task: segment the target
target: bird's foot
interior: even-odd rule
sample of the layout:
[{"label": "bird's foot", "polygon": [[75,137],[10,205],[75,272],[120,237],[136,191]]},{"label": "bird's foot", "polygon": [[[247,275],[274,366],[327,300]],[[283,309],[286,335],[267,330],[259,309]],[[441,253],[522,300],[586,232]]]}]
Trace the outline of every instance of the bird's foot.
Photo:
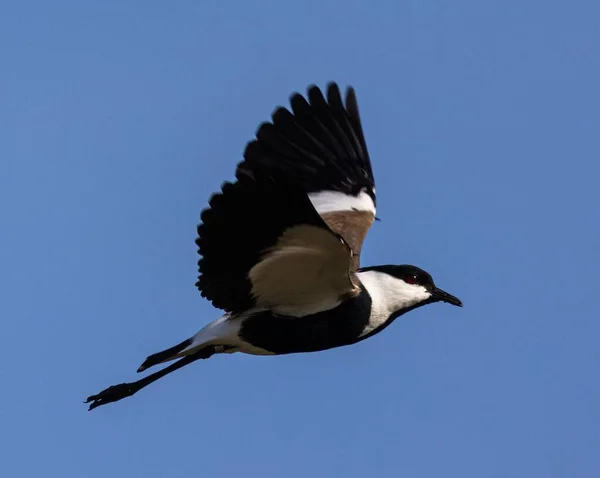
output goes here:
[{"label": "bird's foot", "polygon": [[87,399],[84,403],[91,403],[88,410],[92,410],[97,407],[113,402],[118,401],[124,398],[131,396],[138,391],[139,388],[133,383],[123,383],[115,385],[109,387],[97,394],[89,397]]}]

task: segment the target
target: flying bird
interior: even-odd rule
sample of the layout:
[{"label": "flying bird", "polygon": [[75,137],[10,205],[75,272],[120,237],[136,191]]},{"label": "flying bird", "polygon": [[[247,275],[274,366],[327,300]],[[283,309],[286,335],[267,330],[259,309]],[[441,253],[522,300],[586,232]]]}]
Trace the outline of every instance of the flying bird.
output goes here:
[{"label": "flying bird", "polygon": [[462,307],[460,299],[437,287],[429,273],[413,265],[360,266],[360,255],[363,242],[376,217],[375,181],[363,131],[354,88],[348,87],[344,102],[337,83],[329,83],[325,94],[316,86],[309,86],[306,97],[296,92],[290,98],[290,108],[279,107],[273,112],[271,121],[259,126],[255,139],[247,144],[242,161],[237,165],[235,181],[224,183],[219,193],[213,195],[198,227],[199,277],[196,285],[202,295],[225,313],[191,337],[172,347],[147,357],[137,371],[142,372],[151,367],[175,360],[172,364],[135,382],[114,385],[87,399],[89,410],[130,396],[162,377],[192,362],[219,354],[243,353],[257,355],[275,355],[321,351],[357,343],[379,333],[401,315],[424,305],[439,301]]}]

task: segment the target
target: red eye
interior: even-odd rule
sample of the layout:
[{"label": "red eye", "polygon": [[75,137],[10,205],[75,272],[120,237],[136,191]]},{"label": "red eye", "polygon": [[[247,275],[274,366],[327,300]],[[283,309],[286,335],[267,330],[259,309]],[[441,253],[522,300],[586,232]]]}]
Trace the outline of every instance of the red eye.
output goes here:
[{"label": "red eye", "polygon": [[418,279],[416,275],[411,275],[406,278],[405,281],[410,284],[417,284],[418,280]]}]

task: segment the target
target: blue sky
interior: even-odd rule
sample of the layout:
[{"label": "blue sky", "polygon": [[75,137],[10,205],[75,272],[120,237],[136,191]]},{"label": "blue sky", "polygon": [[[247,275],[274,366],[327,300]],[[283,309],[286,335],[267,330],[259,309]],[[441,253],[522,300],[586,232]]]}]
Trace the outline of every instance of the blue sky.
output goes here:
[{"label": "blue sky", "polygon": [[[4,4],[0,18],[0,207],[3,227],[0,240],[2,344],[0,435],[2,476],[108,477],[248,476],[253,477],[594,477],[600,474],[599,314],[597,308],[599,252],[600,63],[597,1],[376,1],[120,2],[15,2]],[[439,285],[464,300],[464,309],[438,304],[414,311],[374,338],[357,345],[321,353],[272,358],[243,356],[219,357],[187,367],[126,400],[88,413],[81,400],[109,385],[137,378],[135,369],[147,355],[177,343],[220,314],[196,292],[195,227],[210,195],[228,180],[259,123],[292,92],[331,80],[356,88],[377,182],[380,223],[371,230],[363,254],[364,264],[411,263],[431,271]]]}]

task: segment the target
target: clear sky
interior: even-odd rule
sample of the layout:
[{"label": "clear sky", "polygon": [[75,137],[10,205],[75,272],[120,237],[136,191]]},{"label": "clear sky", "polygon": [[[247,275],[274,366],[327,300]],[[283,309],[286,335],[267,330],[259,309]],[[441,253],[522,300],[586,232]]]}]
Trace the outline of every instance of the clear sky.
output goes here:
[{"label": "clear sky", "polygon": [[[222,476],[275,477],[600,477],[600,316],[598,309],[600,222],[600,54],[600,5],[593,1],[498,0],[322,1],[74,1],[4,2],[0,16],[0,271],[2,335],[0,378],[0,476],[66,478]],[[376,177],[380,217],[364,245],[364,264],[411,263],[430,271],[440,286],[464,300],[464,309],[438,303],[410,313],[374,338],[357,345],[321,353],[278,357],[224,356],[191,365],[126,400],[89,412],[81,401],[109,385],[138,378],[135,370],[147,355],[177,343],[220,314],[196,291],[195,227],[210,195],[232,177],[245,145],[276,106],[313,82],[323,87],[331,79],[356,88]]]}]

